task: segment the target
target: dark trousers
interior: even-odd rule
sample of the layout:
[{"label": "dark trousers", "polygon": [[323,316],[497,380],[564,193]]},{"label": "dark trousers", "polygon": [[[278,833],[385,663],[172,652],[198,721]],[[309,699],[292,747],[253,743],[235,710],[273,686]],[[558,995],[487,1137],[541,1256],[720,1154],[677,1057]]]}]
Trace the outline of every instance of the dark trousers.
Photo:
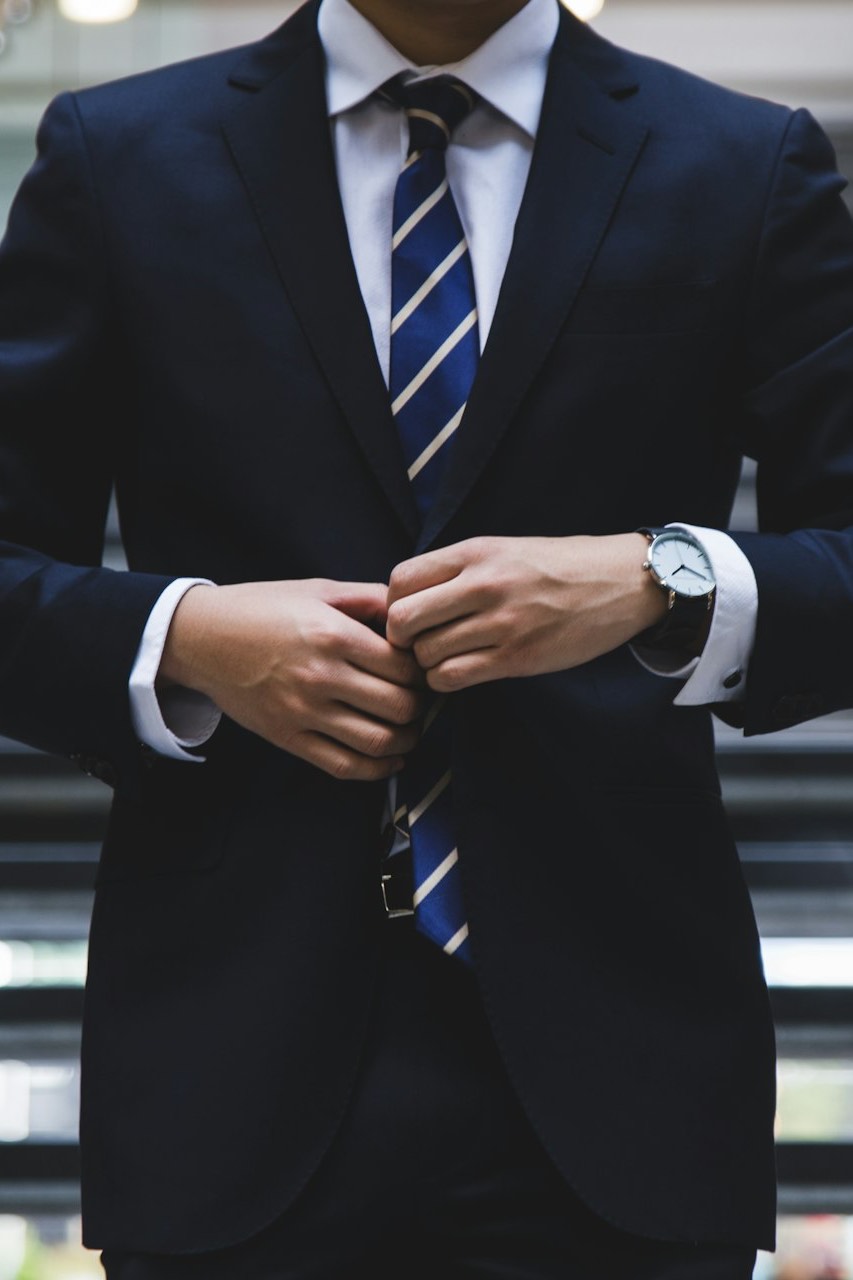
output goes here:
[{"label": "dark trousers", "polygon": [[174,1257],[106,1251],[102,1259],[109,1280],[350,1280],[362,1275],[378,1280],[466,1280],[491,1277],[514,1280],[750,1280],[756,1255],[754,1249],[659,1243],[624,1234],[587,1210],[556,1173],[521,1111],[505,1075],[469,972],[416,934],[410,919],[389,921],[385,963],[366,1052],[348,1115],[325,1161],[298,1201],[270,1226],[246,1242],[212,1253]]}]

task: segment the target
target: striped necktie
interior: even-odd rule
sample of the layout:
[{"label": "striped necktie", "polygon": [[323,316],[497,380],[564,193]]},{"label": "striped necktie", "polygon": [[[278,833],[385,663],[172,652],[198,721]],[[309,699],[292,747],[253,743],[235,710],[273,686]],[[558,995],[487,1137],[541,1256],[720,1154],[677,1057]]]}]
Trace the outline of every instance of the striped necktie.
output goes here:
[{"label": "striped necktie", "polygon": [[[474,106],[471,90],[449,76],[406,84],[398,77],[384,86],[383,94],[404,108],[409,122],[409,148],[395,191],[392,248],[392,307],[390,387],[392,407],[417,505],[423,520],[435,500],[479,362],[479,341],[474,284],[468,245],[446,176],[445,152],[452,133]],[[416,928],[449,954],[470,963],[470,947],[453,823],[450,769],[451,715],[447,699],[436,700],[426,718],[421,742],[409,757],[400,781],[412,851]]]}]

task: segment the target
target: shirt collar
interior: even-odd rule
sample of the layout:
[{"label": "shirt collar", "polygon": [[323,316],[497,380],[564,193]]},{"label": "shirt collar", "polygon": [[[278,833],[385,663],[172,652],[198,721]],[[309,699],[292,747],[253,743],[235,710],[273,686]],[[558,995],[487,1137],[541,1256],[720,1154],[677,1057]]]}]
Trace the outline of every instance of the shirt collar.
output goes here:
[{"label": "shirt collar", "polygon": [[327,62],[326,85],[330,117],[346,112],[375,92],[383,83],[400,72],[447,72],[456,75],[485,100],[534,139],[538,127],[550,53],[559,26],[558,0],[528,0],[527,4],[468,57],[451,66],[439,68],[417,68],[397,50],[346,0],[322,0],[318,17],[318,29]]}]

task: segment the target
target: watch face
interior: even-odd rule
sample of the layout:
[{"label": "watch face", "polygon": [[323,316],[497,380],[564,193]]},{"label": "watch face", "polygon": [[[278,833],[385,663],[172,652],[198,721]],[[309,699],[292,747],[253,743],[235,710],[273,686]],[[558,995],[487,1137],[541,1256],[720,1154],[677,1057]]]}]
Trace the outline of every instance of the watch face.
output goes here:
[{"label": "watch face", "polygon": [[655,573],[665,587],[680,596],[696,597],[708,595],[715,588],[715,579],[708,557],[696,541],[687,534],[674,530],[657,536],[649,555],[650,562]]}]

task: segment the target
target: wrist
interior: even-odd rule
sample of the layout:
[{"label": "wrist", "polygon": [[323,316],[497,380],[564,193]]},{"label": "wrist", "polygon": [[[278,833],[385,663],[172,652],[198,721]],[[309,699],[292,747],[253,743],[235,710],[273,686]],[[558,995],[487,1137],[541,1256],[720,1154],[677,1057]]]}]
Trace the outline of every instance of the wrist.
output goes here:
[{"label": "wrist", "polygon": [[200,658],[204,644],[210,642],[217,590],[212,590],[205,584],[198,584],[187,591],[176,608],[168,630],[157,677],[157,687],[162,688],[177,685],[208,694],[203,681]]},{"label": "wrist", "polygon": [[633,605],[633,621],[635,625],[634,636],[655,626],[663,621],[667,613],[667,597],[652,577],[645,567],[649,541],[643,533],[635,532],[630,534],[622,535],[626,544],[626,580],[631,585]]}]

